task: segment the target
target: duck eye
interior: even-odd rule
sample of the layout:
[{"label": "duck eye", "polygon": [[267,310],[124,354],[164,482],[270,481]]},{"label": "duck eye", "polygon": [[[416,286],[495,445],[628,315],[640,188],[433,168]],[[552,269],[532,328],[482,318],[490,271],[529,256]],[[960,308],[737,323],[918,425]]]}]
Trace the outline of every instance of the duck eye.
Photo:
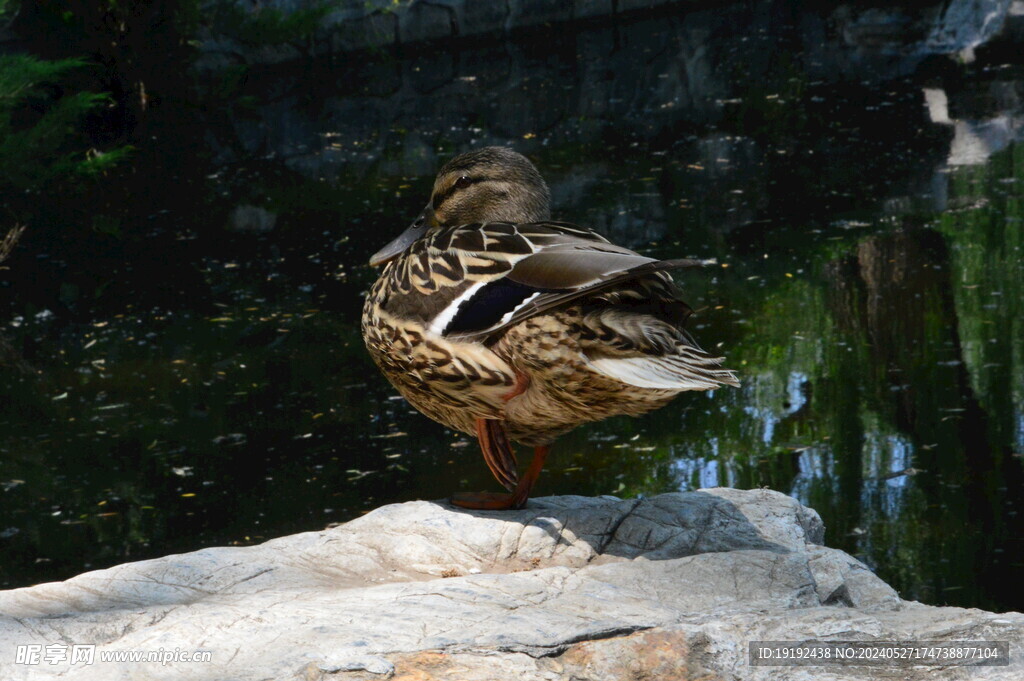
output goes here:
[{"label": "duck eye", "polygon": [[460,189],[470,186],[474,181],[468,176],[460,176],[456,181],[454,185],[455,188]]}]

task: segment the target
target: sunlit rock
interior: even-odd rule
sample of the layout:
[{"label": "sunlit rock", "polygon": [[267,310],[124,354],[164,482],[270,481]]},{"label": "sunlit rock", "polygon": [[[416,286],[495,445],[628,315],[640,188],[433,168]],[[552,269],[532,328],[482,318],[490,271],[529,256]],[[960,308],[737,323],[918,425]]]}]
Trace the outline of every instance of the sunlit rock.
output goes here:
[{"label": "sunlit rock", "polygon": [[[988,115],[988,118],[956,120],[951,118],[949,98],[944,90],[935,88],[924,88],[923,92],[930,119],[937,124],[951,126],[954,131],[947,162],[950,166],[977,165],[985,162],[993,155],[1024,136],[1024,123],[1021,118],[1021,98],[1017,88],[1002,83],[992,84],[985,96],[996,103],[995,108],[990,104],[987,111],[970,102],[965,106],[961,106],[961,115]],[[995,115],[991,114],[992,108],[996,111]]]},{"label": "sunlit rock", "polygon": [[[642,499],[555,497],[532,500],[528,509],[512,512],[465,512],[442,503],[418,502],[390,505],[336,528],[284,537],[251,547],[222,547],[124,565],[55,583],[0,593],[0,677],[7,679],[377,679],[599,679],[672,678],[815,679],[843,677],[829,669],[748,666],[749,640],[913,640],[1000,639],[1017,646],[1024,640],[1024,616],[902,603],[894,592],[852,556],[820,545],[825,531],[817,514],[777,491],[718,488]],[[113,651],[209,652],[209,662],[104,662]],[[54,651],[75,644],[96,645],[92,662],[27,662],[26,645]],[[972,669],[971,679],[1007,678],[1024,673],[1024,663],[1015,658],[1012,666]],[[890,678],[892,669],[880,668],[857,678]]]},{"label": "sunlit rock", "polygon": [[958,52],[968,61],[974,61],[973,49],[983,44],[1001,31],[1012,4],[1011,0],[951,0],[944,4],[937,19],[931,26],[925,42],[929,50],[935,53],[953,53]]}]

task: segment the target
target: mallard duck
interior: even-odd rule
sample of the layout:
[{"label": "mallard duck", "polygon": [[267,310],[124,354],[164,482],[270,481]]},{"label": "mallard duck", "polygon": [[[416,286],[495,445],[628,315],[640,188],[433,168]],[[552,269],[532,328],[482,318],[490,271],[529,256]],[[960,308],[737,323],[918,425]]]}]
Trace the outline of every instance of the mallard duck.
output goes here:
[{"label": "mallard duck", "polygon": [[[699,347],[683,325],[691,312],[667,271],[701,264],[692,260],[655,260],[614,244],[588,228],[550,220],[550,191],[538,171],[526,157],[506,147],[487,147],[452,158],[439,170],[429,203],[408,229],[371,257],[370,265],[385,267],[365,300],[361,331],[372,359],[397,390],[420,412],[448,427],[477,437],[486,464],[509,494],[459,494],[451,501],[466,508],[499,509],[523,507],[554,439],[581,424],[621,414],[638,415],[663,406],[681,392],[739,385],[735,374]],[[510,440],[534,447],[534,459],[521,477]]]}]

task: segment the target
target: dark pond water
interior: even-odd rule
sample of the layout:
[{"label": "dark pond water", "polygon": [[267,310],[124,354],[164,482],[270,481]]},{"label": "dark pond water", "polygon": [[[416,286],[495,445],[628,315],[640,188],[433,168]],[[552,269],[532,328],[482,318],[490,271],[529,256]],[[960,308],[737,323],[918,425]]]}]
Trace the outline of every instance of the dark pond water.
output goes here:
[{"label": "dark pond water", "polygon": [[495,487],[474,443],[414,413],[378,374],[363,350],[358,328],[362,297],[375,276],[366,258],[417,214],[439,164],[454,153],[489,143],[509,144],[532,157],[553,188],[555,217],[595,227],[622,244],[660,256],[717,258],[721,266],[683,277],[702,343],[719,349],[742,374],[743,389],[685,396],[648,417],[615,419],[579,429],[557,442],[536,494],[645,495],[717,485],[776,488],[819,510],[828,528],[827,543],[858,556],[911,600],[999,609],[1024,609],[1024,595],[1006,588],[1024,569],[1024,142],[1024,63],[1013,26],[994,38],[980,15],[875,9],[796,12],[774,2],[739,6],[467,47],[248,71],[211,78],[202,96],[167,96],[139,122],[135,153],[117,182],[99,185],[79,203],[38,196],[37,218],[0,278],[0,587],[24,586],[122,562],[220,544],[246,544],[343,521],[385,503]]}]

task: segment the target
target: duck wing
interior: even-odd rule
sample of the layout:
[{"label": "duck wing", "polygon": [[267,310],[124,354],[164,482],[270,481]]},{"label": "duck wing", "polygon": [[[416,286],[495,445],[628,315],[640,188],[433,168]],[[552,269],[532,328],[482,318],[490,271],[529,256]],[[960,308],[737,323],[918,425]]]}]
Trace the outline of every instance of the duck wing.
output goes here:
[{"label": "duck wing", "polygon": [[[669,270],[703,265],[701,261],[685,259],[659,261],[611,243],[592,230],[567,223],[543,222],[539,223],[484,223],[445,229],[415,244],[406,260],[401,283],[394,290],[418,293],[405,302],[406,313],[423,321],[431,331],[458,341],[487,341],[498,336],[503,329],[577,299],[605,291],[632,280],[647,280],[663,299],[673,299],[674,288],[668,275],[652,276]],[[690,309],[676,299],[676,310],[685,319]],[[642,298],[645,292],[638,292],[635,297]]]},{"label": "duck wing", "polygon": [[683,259],[658,261],[613,244],[591,230],[564,222],[471,224],[443,229],[413,244],[404,258],[388,264],[384,275],[392,278],[384,308],[391,314],[420,324],[425,330],[457,342],[477,342],[490,345],[498,341],[507,327],[580,299],[582,304],[579,322],[580,346],[594,370],[635,386],[679,390],[710,389],[723,384],[738,385],[734,373],[721,367],[721,359],[704,352],[682,326],[691,312],[668,273],[675,269],[705,265],[706,261]]},{"label": "duck wing", "polygon": [[[492,318],[500,310],[502,315],[485,327],[482,322],[488,318],[474,313],[473,304],[468,305],[453,319],[448,331],[450,335],[461,340],[476,340],[491,337],[507,327],[578,299],[595,295],[615,288],[631,281],[640,280],[665,271],[703,265],[702,261],[682,259],[660,261],[636,255],[624,255],[576,250],[572,252],[541,253],[526,259],[514,267],[507,277],[490,285],[492,290],[502,292],[502,305],[490,305]],[[678,300],[684,311],[680,323],[691,311]],[[661,279],[659,288],[665,290],[667,281]]]}]

